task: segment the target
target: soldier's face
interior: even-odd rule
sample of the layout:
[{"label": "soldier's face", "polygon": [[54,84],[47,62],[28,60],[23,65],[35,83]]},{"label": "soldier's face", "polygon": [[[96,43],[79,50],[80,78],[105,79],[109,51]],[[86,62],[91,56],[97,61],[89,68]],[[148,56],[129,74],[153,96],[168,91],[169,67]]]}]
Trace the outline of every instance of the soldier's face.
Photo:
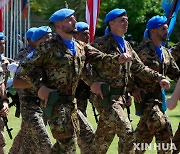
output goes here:
[{"label": "soldier's face", "polygon": [[0,54],[4,53],[5,47],[5,41],[4,40],[0,40]]},{"label": "soldier's face", "polygon": [[112,33],[114,31],[119,33],[124,34],[127,32],[128,26],[128,17],[126,16],[120,16],[122,17],[118,17],[112,21],[109,22],[111,29]]},{"label": "soldier's face", "polygon": [[48,40],[52,38],[52,34],[50,33],[47,34],[42,37],[42,38],[37,41],[36,46],[37,46],[42,42],[48,41]]},{"label": "soldier's face", "polygon": [[77,22],[74,16],[73,15],[71,16],[70,17],[65,19],[62,21],[61,22],[61,29],[64,33],[71,34],[76,34],[77,32],[76,26],[76,22]]},{"label": "soldier's face", "polygon": [[159,37],[159,40],[163,42],[166,41],[168,34],[168,26],[169,25],[165,24],[164,25],[157,28],[156,31],[156,35],[158,39]]},{"label": "soldier's face", "polygon": [[83,31],[82,31],[76,34],[75,37],[76,39],[82,41],[86,43],[90,43],[89,42],[90,35],[89,30],[85,30]]}]

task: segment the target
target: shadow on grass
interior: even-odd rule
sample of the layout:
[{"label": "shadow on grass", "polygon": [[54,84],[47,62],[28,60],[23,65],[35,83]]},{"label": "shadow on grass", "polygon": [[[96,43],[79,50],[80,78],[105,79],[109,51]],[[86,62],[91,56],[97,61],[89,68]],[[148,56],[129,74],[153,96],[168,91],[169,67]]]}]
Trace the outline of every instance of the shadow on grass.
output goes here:
[{"label": "shadow on grass", "polygon": [[180,115],[170,115],[167,117],[173,117],[180,118]]}]

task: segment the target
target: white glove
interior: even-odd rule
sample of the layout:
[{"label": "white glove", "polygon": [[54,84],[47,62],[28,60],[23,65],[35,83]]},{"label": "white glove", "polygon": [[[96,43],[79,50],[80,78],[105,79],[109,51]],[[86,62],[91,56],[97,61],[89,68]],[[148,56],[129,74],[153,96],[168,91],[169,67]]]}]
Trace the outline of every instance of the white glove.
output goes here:
[{"label": "white glove", "polygon": [[15,73],[17,69],[18,65],[19,64],[12,62],[14,63],[8,64],[7,68],[11,73]]}]

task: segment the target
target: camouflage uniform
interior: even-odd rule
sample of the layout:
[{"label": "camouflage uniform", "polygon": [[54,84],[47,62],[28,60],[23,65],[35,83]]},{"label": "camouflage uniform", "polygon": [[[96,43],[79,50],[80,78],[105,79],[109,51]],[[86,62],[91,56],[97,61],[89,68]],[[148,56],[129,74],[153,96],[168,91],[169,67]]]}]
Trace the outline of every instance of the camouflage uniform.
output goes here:
[{"label": "camouflage uniform", "polygon": [[[100,96],[94,95],[92,97],[93,103],[100,115],[97,129],[95,133],[95,138],[93,142],[93,153],[103,154],[106,153],[115,135],[117,134],[119,138],[118,148],[118,152],[124,154],[133,153],[133,145],[134,137],[131,125],[129,120],[123,109],[124,109],[124,102],[125,98],[123,93],[125,86],[125,64],[118,65],[113,68],[108,66],[108,62],[104,65],[100,65],[95,63],[92,67],[93,67],[93,73],[97,74],[100,78],[100,81],[103,81],[109,84],[113,88],[118,90],[120,94],[111,94],[111,102],[109,102],[109,108],[104,108],[102,105],[102,100]],[[148,79],[150,78],[158,83],[158,79],[163,78],[159,74],[155,73],[148,68],[144,66],[130,45],[127,41],[125,41],[126,53],[130,54],[133,60],[127,63],[128,67],[128,72],[131,71],[131,73],[146,81],[153,82]],[[92,45],[96,48],[105,53],[114,56],[120,55],[122,52],[112,34],[112,33],[109,34],[95,40]],[[132,74],[127,74],[130,76]]]},{"label": "camouflage uniform", "polygon": [[[29,88],[27,89],[19,89],[17,90],[19,95],[20,103],[20,109],[22,117],[22,120],[21,129],[15,138],[12,146],[9,153],[12,154],[26,154],[24,153],[43,154],[50,153],[52,144],[44,123],[43,118],[43,113],[41,108],[40,107],[40,101],[37,95],[37,92],[35,88]],[[32,51],[28,46],[26,49],[20,51],[16,57],[16,60],[21,61],[26,58],[28,54]],[[25,76],[19,72],[17,72],[16,75],[17,78],[25,79],[26,80]]]},{"label": "camouflage uniform", "polygon": [[177,65],[178,65],[179,69],[180,67],[180,42],[178,43],[173,47],[169,50],[171,50],[171,53],[175,60]]},{"label": "camouflage uniform", "polygon": [[78,116],[80,127],[80,133],[77,139],[78,146],[80,147],[80,150],[82,154],[84,153],[88,153],[93,139],[94,137],[94,131],[92,127],[89,123],[86,118],[87,116],[86,111],[89,95],[90,97],[90,87],[88,85],[87,86],[83,80],[80,80],[76,89],[75,97],[77,100],[77,107],[79,111],[78,112]]},{"label": "camouflage uniform", "polygon": [[76,91],[75,96],[77,100],[77,106],[80,111],[87,117],[86,111],[88,100],[88,99],[90,96],[90,88],[89,86],[85,84],[83,80],[80,80],[77,87]]},{"label": "camouflage uniform", "polygon": [[[78,132],[79,130],[79,126],[77,118],[77,111],[76,106],[73,102],[73,96],[74,98],[76,88],[80,78],[84,80],[90,86],[94,81],[94,79],[89,77],[89,73],[85,73],[85,62],[92,63],[96,63],[100,65],[104,65],[107,63],[112,66],[119,64],[118,60],[119,56],[113,56],[101,53],[97,50],[89,45],[84,43],[80,41],[75,41],[76,52],[76,56],[72,56],[70,52],[64,43],[61,39],[59,34],[52,39],[48,42],[41,44],[35,52],[35,55],[29,60],[22,64],[22,68],[28,75],[31,80],[32,84],[39,88],[44,84],[48,87],[52,89],[56,89],[60,94],[60,98],[55,105],[53,117],[48,120],[53,137],[57,140],[56,144],[54,146],[54,153],[70,153],[75,152],[74,135],[74,130]],[[64,99],[61,98],[64,97]]]},{"label": "camouflage uniform", "polygon": [[[162,97],[161,88],[159,84],[160,83],[155,82],[150,84],[146,83],[144,80],[140,80],[136,79],[137,86],[143,88],[146,92],[142,97],[142,115],[136,129],[136,142],[139,143],[146,143],[150,144],[154,136],[155,136],[157,145],[159,145],[159,143],[166,143],[170,145],[172,141],[172,130],[171,125],[166,115],[162,110]],[[161,63],[157,55],[153,44],[152,41],[149,41],[136,48],[136,52],[137,52],[140,58],[145,65],[162,74],[166,76],[167,75],[172,79],[178,80],[180,72],[173,58],[170,53],[165,49],[167,48],[162,47],[163,58],[165,59]],[[166,151],[161,148],[162,149],[158,149],[159,154],[160,153],[171,153],[170,149],[166,150]],[[144,150],[138,150],[135,152],[139,153],[143,153],[146,151]]]},{"label": "camouflage uniform", "polygon": [[[4,130],[4,123],[2,118],[0,116],[0,147],[3,147],[1,148],[0,149],[5,148],[6,143],[5,139]],[[2,83],[3,84],[5,81],[5,76],[4,71],[2,65],[2,61],[0,61],[0,87]]]},{"label": "camouflage uniform", "polygon": [[173,153],[174,154],[178,154],[180,151],[180,122],[177,130],[175,134],[173,139],[173,143],[174,143],[177,149],[178,150],[174,150]]}]

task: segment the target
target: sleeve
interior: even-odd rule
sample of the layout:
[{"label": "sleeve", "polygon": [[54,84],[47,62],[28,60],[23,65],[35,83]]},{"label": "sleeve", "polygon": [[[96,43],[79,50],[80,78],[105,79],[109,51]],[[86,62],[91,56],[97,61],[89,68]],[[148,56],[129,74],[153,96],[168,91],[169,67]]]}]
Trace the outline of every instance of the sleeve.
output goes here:
[{"label": "sleeve", "polygon": [[120,55],[113,55],[104,53],[97,49],[87,44],[85,47],[86,56],[86,60],[88,64],[89,63],[93,65],[99,66],[108,65],[120,65],[119,58]]},{"label": "sleeve", "polygon": [[34,53],[31,58],[28,59],[28,58],[23,61],[20,65],[20,70],[21,74],[25,74],[23,75],[27,76],[26,81],[32,85],[34,87],[38,89],[43,85],[42,79],[43,75],[43,66],[47,65],[44,62],[45,57],[46,59],[46,53],[43,47],[42,46],[41,44],[37,49],[34,50]]},{"label": "sleeve", "polygon": [[157,72],[158,71],[155,71],[151,69],[147,66],[144,65],[134,50],[133,51],[133,58],[132,63],[131,72],[133,76],[138,78],[142,80],[144,81],[142,82],[148,83],[155,82],[159,82],[163,79],[165,79],[165,77]]},{"label": "sleeve", "polygon": [[179,79],[180,75],[180,71],[174,59],[171,54],[171,53],[168,52],[170,59],[170,64],[167,69],[167,76],[171,79],[177,81]]}]

